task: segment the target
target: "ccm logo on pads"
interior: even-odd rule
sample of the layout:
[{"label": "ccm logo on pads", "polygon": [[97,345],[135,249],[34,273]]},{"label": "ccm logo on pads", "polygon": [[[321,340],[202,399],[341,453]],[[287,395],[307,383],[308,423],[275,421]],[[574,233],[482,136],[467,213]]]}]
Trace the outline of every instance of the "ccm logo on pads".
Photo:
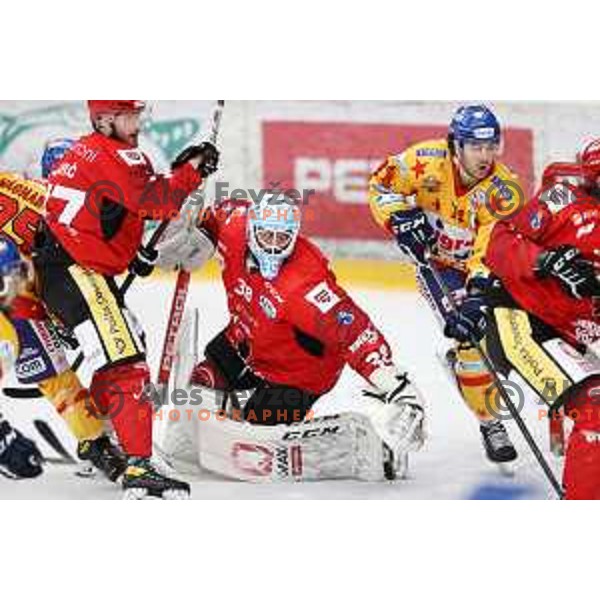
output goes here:
[{"label": "ccm logo on pads", "polygon": [[329,287],[326,282],[321,282],[319,284],[306,294],[305,299],[319,309],[321,313],[325,314],[341,300]]}]

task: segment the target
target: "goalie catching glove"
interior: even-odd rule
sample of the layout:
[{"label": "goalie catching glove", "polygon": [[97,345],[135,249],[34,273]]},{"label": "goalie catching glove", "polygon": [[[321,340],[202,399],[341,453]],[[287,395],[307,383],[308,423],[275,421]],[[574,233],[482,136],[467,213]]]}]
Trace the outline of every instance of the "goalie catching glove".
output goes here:
[{"label": "goalie catching glove", "polygon": [[406,372],[402,372],[393,366],[384,366],[371,373],[370,380],[375,389],[363,391],[364,395],[381,401],[381,405],[377,406],[369,415],[375,430],[384,442],[395,452],[399,454],[419,450],[422,446],[426,438],[425,431],[425,414],[424,403],[418,390],[410,380]]}]

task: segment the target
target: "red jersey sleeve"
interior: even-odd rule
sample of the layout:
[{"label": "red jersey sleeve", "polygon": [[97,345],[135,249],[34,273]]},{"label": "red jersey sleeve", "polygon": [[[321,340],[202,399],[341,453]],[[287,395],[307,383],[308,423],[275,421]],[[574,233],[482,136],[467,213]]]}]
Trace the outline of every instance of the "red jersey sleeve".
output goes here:
[{"label": "red jersey sleeve", "polygon": [[312,277],[294,290],[286,300],[288,321],[298,328],[322,342],[328,351],[338,353],[347,364],[367,380],[376,368],[391,364],[391,350],[385,338],[368,316],[336,281],[334,274],[326,267],[321,270],[320,277]]},{"label": "red jersey sleeve", "polygon": [[128,211],[143,219],[164,220],[174,217],[179,210],[185,198],[199,186],[202,180],[198,172],[189,164],[184,164],[172,173],[164,175],[155,173],[151,163],[144,153],[136,149],[115,149],[97,164],[98,177],[113,184],[114,191],[119,197],[113,198],[118,204],[123,204]]}]

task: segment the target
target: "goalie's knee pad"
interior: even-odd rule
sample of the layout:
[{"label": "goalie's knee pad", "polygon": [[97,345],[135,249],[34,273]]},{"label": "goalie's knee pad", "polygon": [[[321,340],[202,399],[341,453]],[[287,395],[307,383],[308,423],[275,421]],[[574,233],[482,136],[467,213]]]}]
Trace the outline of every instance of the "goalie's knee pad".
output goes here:
[{"label": "goalie's knee pad", "polygon": [[459,388],[462,396],[468,406],[480,420],[489,420],[501,413],[498,403],[500,394],[495,392],[493,376],[488,371],[476,347],[460,345],[456,351],[456,359],[453,366]]},{"label": "goalie's knee pad", "polygon": [[40,382],[38,387],[47,399],[52,403],[59,414],[64,420],[77,440],[95,439],[103,433],[103,423],[96,415],[94,410],[90,403],[90,396],[88,392],[82,385],[78,377],[72,370],[68,369],[59,374]]}]

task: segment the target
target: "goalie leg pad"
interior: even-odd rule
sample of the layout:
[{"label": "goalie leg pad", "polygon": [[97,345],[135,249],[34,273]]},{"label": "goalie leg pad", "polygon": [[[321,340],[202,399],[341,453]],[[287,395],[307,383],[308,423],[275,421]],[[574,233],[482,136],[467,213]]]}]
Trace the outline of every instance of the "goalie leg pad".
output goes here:
[{"label": "goalie leg pad", "polygon": [[357,479],[369,481],[384,481],[382,442],[375,432],[368,417],[354,413],[341,413],[290,425],[264,426],[226,419],[211,418],[197,423],[198,447],[200,464],[206,469],[234,479],[253,482],[299,481],[331,479]]}]

